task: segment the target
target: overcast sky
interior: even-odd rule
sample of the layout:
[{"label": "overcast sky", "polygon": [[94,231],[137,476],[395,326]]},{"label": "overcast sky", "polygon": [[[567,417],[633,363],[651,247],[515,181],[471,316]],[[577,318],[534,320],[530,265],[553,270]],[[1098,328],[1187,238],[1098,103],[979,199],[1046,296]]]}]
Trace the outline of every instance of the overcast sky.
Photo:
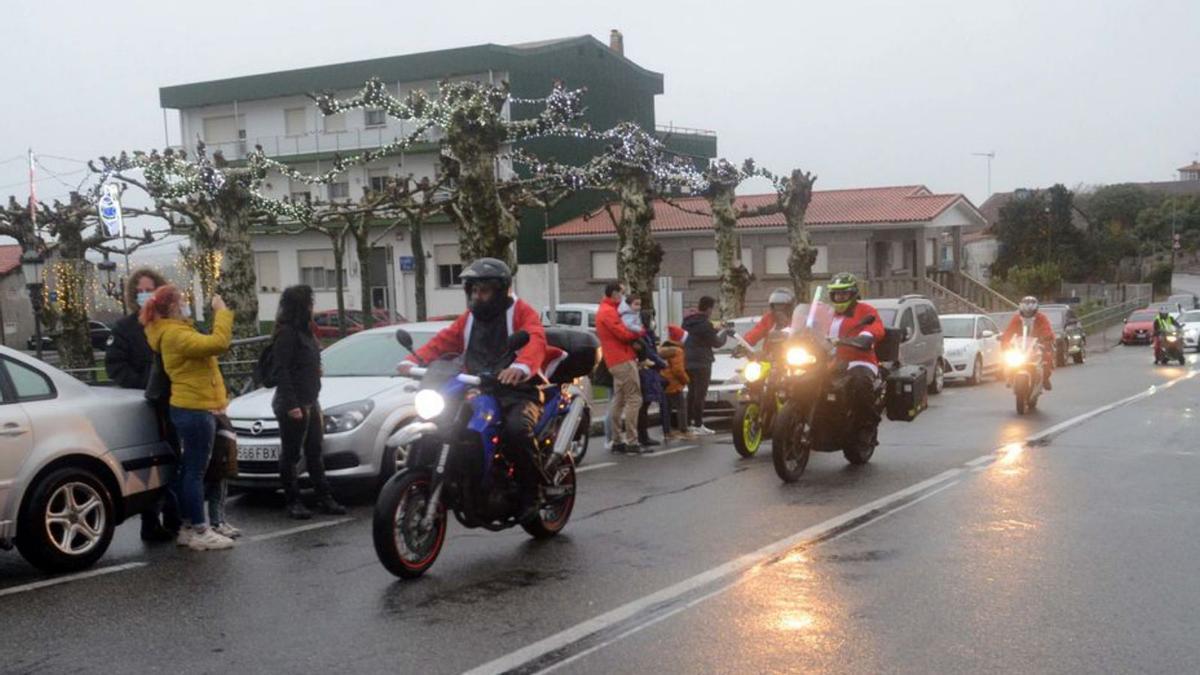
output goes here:
[{"label": "overcast sky", "polygon": [[[972,152],[995,151],[992,188],[1173,179],[1175,169],[1193,160],[1200,149],[1200,1],[1051,1],[768,2],[570,1],[415,2],[212,0],[202,2],[6,0],[0,13],[0,66],[8,99],[0,109],[0,194],[25,194],[26,165],[17,158],[30,146],[61,180],[42,174],[40,197],[61,196],[84,175],[73,161],[126,149],[160,147],[164,138],[159,86],[492,42],[506,44],[589,33],[606,42],[610,28],[623,30],[627,57],[665,75],[665,93],[657,102],[657,121],[718,131],[720,153],[734,161],[750,156],[777,172],[801,167],[819,174],[818,189],[921,183],[935,191],[964,192],[978,205],[986,196],[986,163]],[[178,124],[171,118],[171,141],[178,143]]]}]

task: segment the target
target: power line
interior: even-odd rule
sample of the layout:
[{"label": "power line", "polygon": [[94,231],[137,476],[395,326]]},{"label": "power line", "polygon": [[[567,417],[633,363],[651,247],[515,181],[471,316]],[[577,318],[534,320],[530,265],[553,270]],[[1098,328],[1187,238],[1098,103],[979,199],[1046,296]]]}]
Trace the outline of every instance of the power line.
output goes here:
[{"label": "power line", "polygon": [[36,158],[46,158],[77,163],[87,165],[88,161],[79,159],[40,153],[35,153]]}]

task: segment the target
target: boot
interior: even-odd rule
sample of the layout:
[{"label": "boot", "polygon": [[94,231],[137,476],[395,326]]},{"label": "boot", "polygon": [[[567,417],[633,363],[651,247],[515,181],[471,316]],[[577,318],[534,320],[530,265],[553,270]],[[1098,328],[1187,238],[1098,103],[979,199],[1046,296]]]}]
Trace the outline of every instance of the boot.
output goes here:
[{"label": "boot", "polygon": [[347,509],[336,501],[330,494],[327,493],[318,498],[317,505],[317,510],[327,515],[343,515],[347,514]]},{"label": "boot", "polygon": [[286,511],[288,515],[291,519],[301,520],[307,520],[312,518],[313,514],[299,499],[287,502]]},{"label": "boot", "polygon": [[174,540],[175,534],[163,526],[155,515],[150,513],[142,514],[140,537],[143,541],[150,542],[164,542]]}]

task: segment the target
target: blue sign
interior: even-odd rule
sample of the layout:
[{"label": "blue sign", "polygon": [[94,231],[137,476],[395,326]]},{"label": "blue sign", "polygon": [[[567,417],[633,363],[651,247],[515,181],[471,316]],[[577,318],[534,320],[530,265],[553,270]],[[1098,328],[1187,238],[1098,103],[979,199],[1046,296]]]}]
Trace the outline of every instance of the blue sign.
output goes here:
[{"label": "blue sign", "polygon": [[410,272],[415,270],[415,258],[412,256],[399,256],[399,266],[401,271],[406,272]]}]

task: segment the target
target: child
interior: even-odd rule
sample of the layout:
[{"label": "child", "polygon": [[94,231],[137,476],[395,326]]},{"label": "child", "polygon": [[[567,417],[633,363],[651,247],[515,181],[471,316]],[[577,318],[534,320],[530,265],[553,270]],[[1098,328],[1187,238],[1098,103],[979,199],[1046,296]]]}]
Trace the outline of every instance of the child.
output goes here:
[{"label": "child", "polygon": [[684,350],[682,344],[685,334],[682,330],[675,326],[671,326],[668,331],[670,338],[663,342],[658,353],[668,366],[661,372],[666,381],[666,393],[669,411],[663,413],[664,419],[670,419],[673,413],[677,419],[676,429],[668,434],[669,439],[694,439],[694,435],[688,432],[685,418],[686,414],[683,399],[683,390],[689,381],[685,366]]}]

